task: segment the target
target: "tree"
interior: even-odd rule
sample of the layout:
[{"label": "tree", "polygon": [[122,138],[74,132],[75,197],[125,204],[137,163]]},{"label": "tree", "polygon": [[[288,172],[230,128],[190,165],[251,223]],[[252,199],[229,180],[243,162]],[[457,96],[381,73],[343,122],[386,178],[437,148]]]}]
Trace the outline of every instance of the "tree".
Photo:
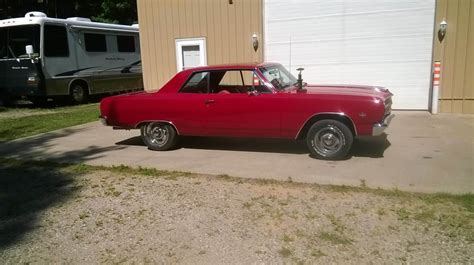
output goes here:
[{"label": "tree", "polygon": [[76,16],[81,17],[86,17],[90,18],[94,21],[113,23],[132,24],[137,22],[137,7],[136,0],[104,0],[100,1],[88,0],[45,0],[41,1],[35,0],[0,0],[0,19],[16,17],[22,17],[26,12],[33,11],[41,11],[52,17],[64,18]]},{"label": "tree", "polygon": [[136,23],[137,19],[137,9],[136,0],[104,0],[101,5],[101,11],[98,16],[93,16],[92,19],[96,21],[111,23],[115,23],[130,24]]}]

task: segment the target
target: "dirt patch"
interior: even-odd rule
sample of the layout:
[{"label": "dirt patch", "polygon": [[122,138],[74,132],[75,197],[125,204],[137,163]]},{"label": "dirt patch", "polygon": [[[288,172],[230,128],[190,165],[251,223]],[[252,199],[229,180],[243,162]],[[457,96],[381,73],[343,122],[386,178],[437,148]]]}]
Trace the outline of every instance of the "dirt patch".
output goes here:
[{"label": "dirt patch", "polygon": [[[446,201],[428,201],[414,197],[385,196],[370,192],[355,192],[342,189],[287,183],[258,183],[225,177],[172,174],[160,177],[137,175],[126,175],[109,171],[95,171],[79,174],[66,173],[71,180],[62,185],[54,184],[54,193],[65,192],[69,194],[62,200],[39,211],[29,230],[20,238],[0,248],[0,263],[123,263],[303,263],[469,263],[473,262],[474,245],[473,214],[461,205]],[[2,214],[0,221],[0,228],[4,228],[18,218],[25,218],[12,214]],[[41,200],[53,195],[42,194]]]}]

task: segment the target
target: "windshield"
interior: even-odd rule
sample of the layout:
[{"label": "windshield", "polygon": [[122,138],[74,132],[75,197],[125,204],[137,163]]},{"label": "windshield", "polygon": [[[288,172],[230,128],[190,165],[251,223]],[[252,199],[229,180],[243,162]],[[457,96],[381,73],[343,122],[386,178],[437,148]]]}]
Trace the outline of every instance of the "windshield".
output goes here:
[{"label": "windshield", "polygon": [[261,67],[260,70],[262,72],[266,79],[270,81],[275,88],[279,89],[283,89],[288,88],[294,85],[297,81],[297,79],[292,75],[288,71],[288,70],[281,65],[273,65],[275,66]]},{"label": "windshield", "polygon": [[23,58],[27,58],[28,56],[26,53],[25,48],[28,44],[33,46],[34,54],[39,55],[40,39],[40,25],[27,25],[25,26],[16,26],[12,27],[0,28],[0,59]]}]

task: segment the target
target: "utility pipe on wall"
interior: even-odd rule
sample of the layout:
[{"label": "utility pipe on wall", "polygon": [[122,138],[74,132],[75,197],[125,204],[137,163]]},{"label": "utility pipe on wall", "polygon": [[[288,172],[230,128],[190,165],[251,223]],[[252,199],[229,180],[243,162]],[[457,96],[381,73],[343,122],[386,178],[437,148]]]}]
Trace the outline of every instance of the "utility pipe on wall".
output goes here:
[{"label": "utility pipe on wall", "polygon": [[441,66],[441,62],[437,61],[436,60],[434,67],[433,85],[432,102],[431,110],[432,114],[437,114],[438,112],[438,102],[439,98],[440,82],[440,76]]}]

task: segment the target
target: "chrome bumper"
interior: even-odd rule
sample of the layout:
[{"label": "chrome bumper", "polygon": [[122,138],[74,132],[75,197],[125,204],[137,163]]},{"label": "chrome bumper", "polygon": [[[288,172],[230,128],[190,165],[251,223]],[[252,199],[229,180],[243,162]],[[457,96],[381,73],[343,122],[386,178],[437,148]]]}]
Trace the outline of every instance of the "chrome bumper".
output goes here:
[{"label": "chrome bumper", "polygon": [[382,122],[374,124],[373,127],[372,132],[372,136],[378,136],[382,134],[389,125],[391,121],[395,115],[393,114],[388,114],[390,115],[386,116]]},{"label": "chrome bumper", "polygon": [[99,115],[99,119],[102,124],[102,125],[107,126],[107,122],[106,117],[100,116]]}]

